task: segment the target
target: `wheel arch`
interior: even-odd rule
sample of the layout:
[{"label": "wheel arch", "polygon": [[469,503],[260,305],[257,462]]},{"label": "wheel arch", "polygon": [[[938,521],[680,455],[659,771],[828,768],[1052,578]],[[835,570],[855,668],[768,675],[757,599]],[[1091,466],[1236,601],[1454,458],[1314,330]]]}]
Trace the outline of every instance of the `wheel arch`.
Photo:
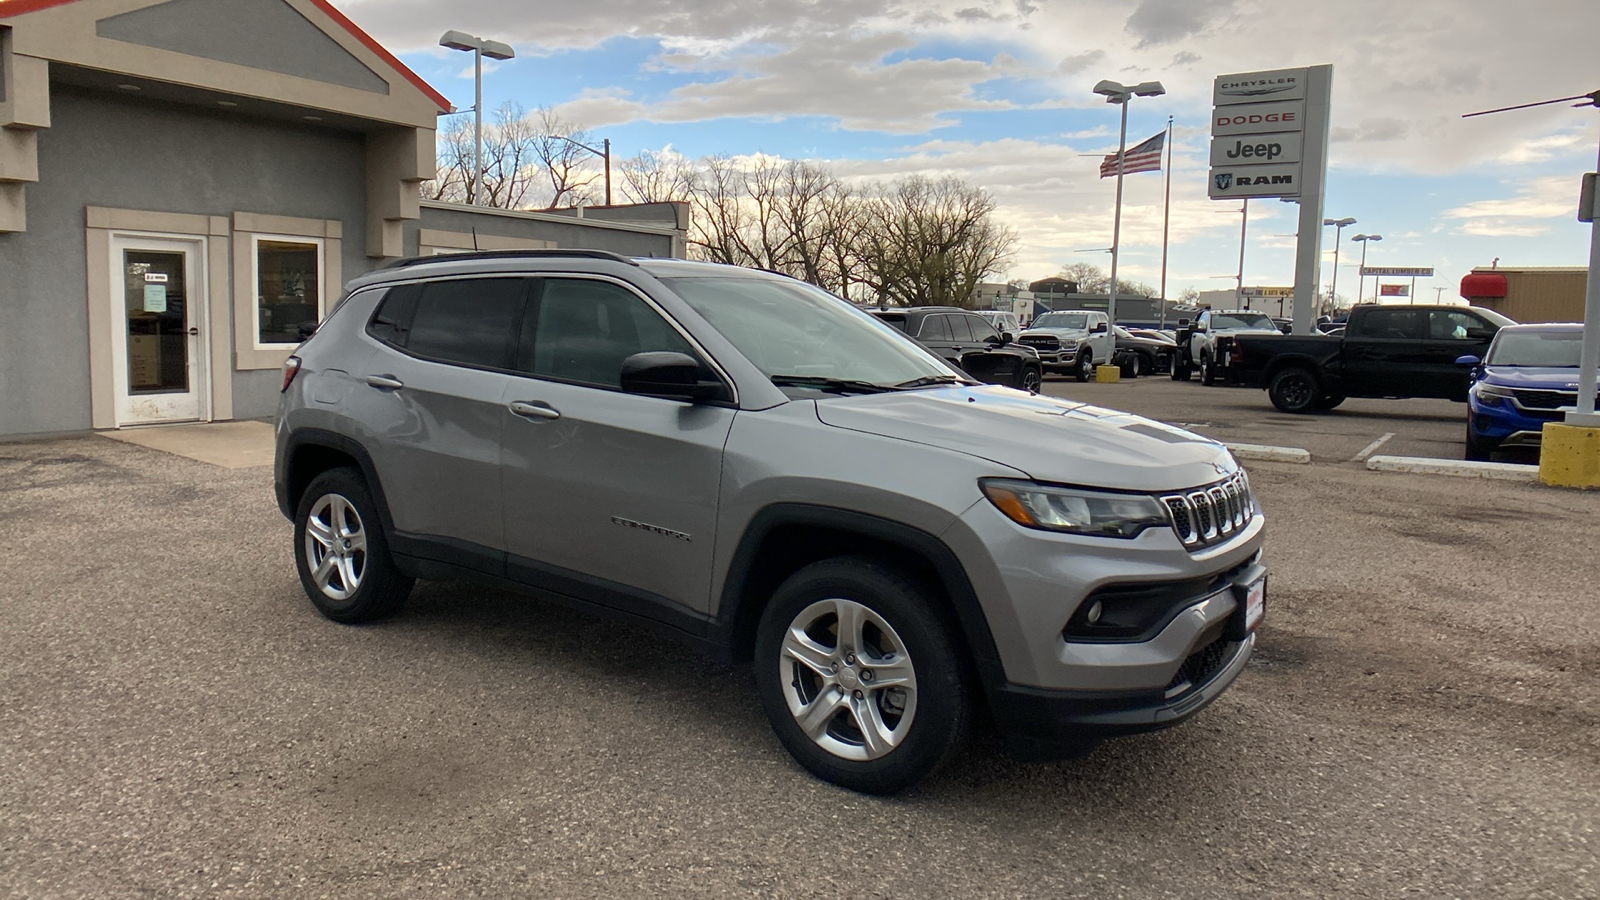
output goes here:
[{"label": "wheel arch", "polygon": [[954,552],[934,535],[905,524],[855,511],[797,503],[783,503],[765,507],[749,523],[732,558],[713,628],[733,661],[751,660],[757,624],[770,596],[784,580],[807,564],[841,556],[870,556],[883,560],[933,590],[938,610],[957,628],[959,642],[966,657],[974,664],[986,688],[1004,681],[998,651],[970,580]]},{"label": "wheel arch", "polygon": [[290,434],[285,447],[285,461],[278,499],[280,510],[292,520],[306,489],[318,475],[333,468],[350,467],[360,471],[375,502],[382,527],[386,535],[393,534],[393,525],[383,488],[369,453],[361,443],[345,435],[321,429],[302,429]]},{"label": "wheel arch", "polygon": [[1263,386],[1270,386],[1271,381],[1278,373],[1287,368],[1302,368],[1308,371],[1319,386],[1325,387],[1327,379],[1323,368],[1313,356],[1301,353],[1283,355],[1274,358],[1269,361],[1263,373]]}]

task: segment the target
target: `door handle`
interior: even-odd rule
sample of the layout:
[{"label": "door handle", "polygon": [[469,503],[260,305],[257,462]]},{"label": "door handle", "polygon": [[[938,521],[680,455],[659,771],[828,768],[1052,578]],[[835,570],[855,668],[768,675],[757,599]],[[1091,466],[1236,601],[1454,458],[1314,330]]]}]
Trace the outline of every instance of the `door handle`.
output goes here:
[{"label": "door handle", "polygon": [[541,401],[513,401],[508,404],[509,409],[513,414],[526,418],[534,418],[548,420],[559,419],[561,415],[558,411]]},{"label": "door handle", "polygon": [[188,329],[188,334],[191,336],[198,336],[200,332],[197,326]]},{"label": "door handle", "polygon": [[399,380],[390,375],[366,375],[364,381],[369,385],[377,388],[397,390],[403,388],[403,383]]}]

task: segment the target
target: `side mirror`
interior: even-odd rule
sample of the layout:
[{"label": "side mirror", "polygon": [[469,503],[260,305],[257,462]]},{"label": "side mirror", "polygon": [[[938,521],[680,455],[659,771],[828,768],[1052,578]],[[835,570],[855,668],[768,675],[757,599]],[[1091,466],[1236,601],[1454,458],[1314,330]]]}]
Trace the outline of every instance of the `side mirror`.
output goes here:
[{"label": "side mirror", "polygon": [[1002,339],[1002,344],[1010,343],[1015,340],[1016,336],[1013,332],[1008,330],[1000,332]]},{"label": "side mirror", "polygon": [[653,351],[634,354],[623,361],[620,377],[620,384],[624,392],[688,402],[727,398],[726,386],[720,380],[702,380],[700,363],[688,354],[672,351]]},{"label": "side mirror", "polygon": [[1481,361],[1477,355],[1461,355],[1455,360],[1455,364],[1459,366],[1466,366],[1470,367],[1479,365]]},{"label": "side mirror", "polygon": [[1101,334],[1107,332],[1107,326],[1103,323],[1097,323],[1091,330],[1091,334]]}]

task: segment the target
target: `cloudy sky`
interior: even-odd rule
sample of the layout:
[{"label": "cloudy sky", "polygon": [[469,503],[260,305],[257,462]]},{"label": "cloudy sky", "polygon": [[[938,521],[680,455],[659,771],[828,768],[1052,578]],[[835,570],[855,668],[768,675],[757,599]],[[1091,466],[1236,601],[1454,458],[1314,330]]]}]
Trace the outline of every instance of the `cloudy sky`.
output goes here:
[{"label": "cloudy sky", "polygon": [[[1129,145],[1175,123],[1168,294],[1184,288],[1227,289],[1239,263],[1239,203],[1206,199],[1207,128],[1213,79],[1219,74],[1323,64],[1334,65],[1333,126],[1326,215],[1358,219],[1345,233],[1338,292],[1353,296],[1357,259],[1348,238],[1358,232],[1382,234],[1368,254],[1368,265],[1432,265],[1437,277],[1418,284],[1418,295],[1454,297],[1461,276],[1477,265],[1581,265],[1587,262],[1588,229],[1574,220],[1579,174],[1595,168],[1600,112],[1557,106],[1464,120],[1461,113],[1600,89],[1594,36],[1600,13],[1593,0],[1426,0],[1405,4],[1387,0],[952,0],[605,0],[533,4],[508,0],[447,4],[431,0],[343,0],[342,8],[461,108],[472,105],[471,59],[433,46],[451,27],[512,43],[519,58],[485,70],[485,107],[507,100],[552,106],[611,140],[617,157],[667,147],[687,155],[763,153],[829,162],[843,176],[954,175],[989,189],[1022,241],[1010,277],[1041,278],[1072,262],[1107,263],[1112,227],[1113,180],[1097,178],[1098,155],[1116,150],[1117,110],[1089,92],[1097,80],[1162,80],[1169,94],[1130,107]],[[1127,178],[1121,266],[1130,277],[1157,284],[1161,273],[1162,176],[1144,173]],[[1251,204],[1245,266],[1246,284],[1291,284],[1296,206],[1265,199]]]}]

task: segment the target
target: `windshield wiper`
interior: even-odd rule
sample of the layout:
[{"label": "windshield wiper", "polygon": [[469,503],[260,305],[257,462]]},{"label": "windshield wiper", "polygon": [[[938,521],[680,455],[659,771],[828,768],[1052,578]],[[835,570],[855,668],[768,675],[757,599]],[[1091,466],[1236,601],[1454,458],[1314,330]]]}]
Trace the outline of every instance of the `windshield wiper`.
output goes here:
[{"label": "windshield wiper", "polygon": [[946,384],[967,384],[971,382],[954,375],[929,375],[902,382],[894,385],[894,389],[908,389],[927,386]]},{"label": "windshield wiper", "polygon": [[809,387],[824,391],[843,393],[878,393],[892,391],[896,388],[867,381],[818,376],[774,375],[769,378],[775,386],[790,386]]}]

